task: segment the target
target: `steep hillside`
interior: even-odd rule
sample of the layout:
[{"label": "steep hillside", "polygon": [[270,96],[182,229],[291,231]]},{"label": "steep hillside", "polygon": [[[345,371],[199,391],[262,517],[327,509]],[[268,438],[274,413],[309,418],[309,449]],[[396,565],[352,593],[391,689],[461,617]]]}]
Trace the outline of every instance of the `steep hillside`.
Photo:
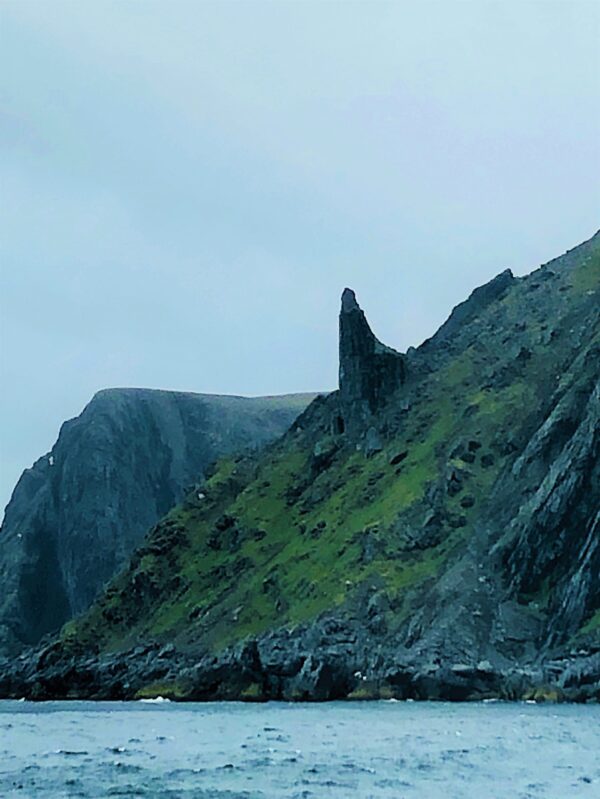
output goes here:
[{"label": "steep hillside", "polygon": [[287,433],[257,457],[227,458],[153,529],[126,569],[87,614],[66,626],[59,642],[21,662],[22,677],[5,677],[3,692],[39,696],[123,696],[166,694],[181,698],[316,699],[377,696],[470,698],[486,696],[567,696],[580,699],[600,696],[600,468],[600,234],[522,279],[507,271],[473,293],[429,341],[403,355],[379,343],[351,291],[344,292],[340,317],[340,391],[312,402]]},{"label": "steep hillside", "polygon": [[0,650],[13,652],[60,628],[65,621],[88,608],[105,584],[127,560],[150,526],[180,501],[189,485],[202,478],[207,465],[223,454],[258,448],[282,434],[314,395],[296,395],[252,399],[136,389],[112,389],[99,392],[77,418],[64,423],[55,446],[21,476],[8,506],[0,533]]}]

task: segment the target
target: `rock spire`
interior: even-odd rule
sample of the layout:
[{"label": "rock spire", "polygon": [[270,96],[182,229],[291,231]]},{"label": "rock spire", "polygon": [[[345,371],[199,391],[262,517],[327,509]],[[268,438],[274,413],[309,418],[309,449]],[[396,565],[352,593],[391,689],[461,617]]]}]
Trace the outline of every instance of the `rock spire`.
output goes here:
[{"label": "rock spire", "polygon": [[339,322],[339,389],[344,428],[352,432],[361,433],[368,427],[370,419],[405,380],[405,366],[404,357],[393,349],[382,344],[374,335],[352,289],[346,287],[342,295]]}]

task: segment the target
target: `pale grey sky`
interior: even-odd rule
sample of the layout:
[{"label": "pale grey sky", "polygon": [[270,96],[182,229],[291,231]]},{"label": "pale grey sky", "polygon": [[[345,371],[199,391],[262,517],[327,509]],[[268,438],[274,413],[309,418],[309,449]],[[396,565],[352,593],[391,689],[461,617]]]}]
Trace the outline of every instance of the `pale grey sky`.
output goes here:
[{"label": "pale grey sky", "polygon": [[52,445],[62,421],[77,414],[96,390],[109,386],[140,386],[223,393],[261,394],[335,388],[337,376],[337,313],[341,288],[351,285],[381,339],[400,350],[424,340],[472,289],[508,266],[522,274],[593,234],[599,225],[600,64],[598,57],[600,6],[597,2],[324,2],[207,2],[179,0],[0,0],[1,353],[2,505],[20,473]]}]

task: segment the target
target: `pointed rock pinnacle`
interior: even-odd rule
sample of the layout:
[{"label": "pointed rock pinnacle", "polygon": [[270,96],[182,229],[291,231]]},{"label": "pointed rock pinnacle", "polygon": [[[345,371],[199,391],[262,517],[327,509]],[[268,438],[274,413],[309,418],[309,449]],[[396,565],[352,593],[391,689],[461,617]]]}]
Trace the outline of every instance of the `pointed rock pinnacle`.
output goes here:
[{"label": "pointed rock pinnacle", "polygon": [[374,335],[352,289],[346,288],[342,295],[341,309],[339,321],[339,379],[340,397],[346,430],[362,430],[371,417],[387,400],[392,393],[404,382],[405,375],[404,357],[392,349],[382,344]]}]

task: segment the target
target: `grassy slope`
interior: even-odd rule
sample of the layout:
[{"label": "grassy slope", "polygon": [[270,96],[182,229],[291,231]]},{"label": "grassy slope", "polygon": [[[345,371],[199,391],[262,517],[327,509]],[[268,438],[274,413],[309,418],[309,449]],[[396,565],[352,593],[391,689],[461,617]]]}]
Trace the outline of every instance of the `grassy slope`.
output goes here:
[{"label": "grassy slope", "polygon": [[[214,650],[273,627],[309,621],[328,609],[356,601],[362,584],[374,582],[387,592],[396,625],[411,613],[412,589],[439,574],[453,553],[468,543],[482,506],[500,471],[513,456],[505,442],[527,427],[528,420],[570,376],[559,365],[569,348],[565,336],[571,314],[600,284],[600,260],[598,247],[563,275],[556,316],[564,318],[555,343],[548,345],[545,303],[536,301],[536,273],[517,283],[506,296],[484,312],[480,328],[414,389],[408,413],[389,406],[390,433],[382,451],[370,458],[327,435],[318,425],[334,398],[318,401],[307,413],[307,422],[268,449],[256,463],[245,459],[223,459],[203,489],[204,497],[192,496],[161,523],[130,565],[86,616],[64,628],[64,640],[111,649],[150,639],[176,640],[180,646],[201,644]],[[421,530],[433,503],[442,513],[441,530],[428,547],[416,550],[407,545],[407,531]],[[526,341],[529,357],[519,366],[511,335],[527,318],[527,330],[518,341]],[[454,497],[445,492],[445,477],[453,467],[463,475],[464,487]],[[330,456],[328,468],[315,469],[315,446]],[[389,462],[406,451],[406,457],[395,466]],[[507,333],[499,343],[498,329]],[[365,556],[366,541],[373,552]]]}]

